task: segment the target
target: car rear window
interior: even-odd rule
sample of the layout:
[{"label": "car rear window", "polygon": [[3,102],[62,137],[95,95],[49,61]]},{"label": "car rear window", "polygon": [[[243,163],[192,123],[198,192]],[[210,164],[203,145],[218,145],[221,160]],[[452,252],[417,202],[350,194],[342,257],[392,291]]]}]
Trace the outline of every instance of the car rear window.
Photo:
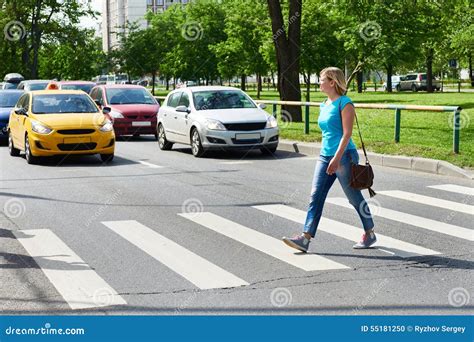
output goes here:
[{"label": "car rear window", "polygon": [[32,111],[36,114],[52,114],[75,113],[94,113],[98,112],[97,106],[92,101],[86,94],[42,94],[33,96]]},{"label": "car rear window", "polygon": [[88,94],[89,94],[91,90],[93,87],[93,85],[83,84],[63,84],[62,86],[61,84],[61,89],[66,90],[81,90]]}]

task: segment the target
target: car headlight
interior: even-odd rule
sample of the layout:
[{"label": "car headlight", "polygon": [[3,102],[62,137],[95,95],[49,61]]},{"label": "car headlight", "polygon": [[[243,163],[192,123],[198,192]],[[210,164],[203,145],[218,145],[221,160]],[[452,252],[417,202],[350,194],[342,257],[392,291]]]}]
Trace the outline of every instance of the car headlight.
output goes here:
[{"label": "car headlight", "polygon": [[108,120],[109,121],[106,121],[104,125],[101,126],[99,130],[102,132],[108,132],[113,131],[113,126],[112,122]]},{"label": "car headlight", "polygon": [[117,111],[113,110],[108,114],[113,118],[115,119],[118,118],[124,118],[123,114]]},{"label": "car headlight", "polygon": [[31,120],[31,122],[32,130],[37,133],[46,135],[52,132],[52,129],[48,127],[37,121]]},{"label": "car headlight", "polygon": [[267,119],[266,127],[264,128],[274,128],[278,127],[278,125],[277,120],[273,117],[275,116],[269,115]]},{"label": "car headlight", "polygon": [[219,121],[217,120],[208,119],[207,121],[206,119],[206,125],[207,129],[212,130],[226,130],[225,126]]}]

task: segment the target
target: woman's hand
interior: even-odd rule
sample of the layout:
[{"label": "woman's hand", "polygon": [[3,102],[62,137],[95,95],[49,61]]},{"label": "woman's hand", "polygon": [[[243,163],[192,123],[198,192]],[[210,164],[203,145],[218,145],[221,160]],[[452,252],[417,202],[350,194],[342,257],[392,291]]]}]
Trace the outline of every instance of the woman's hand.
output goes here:
[{"label": "woman's hand", "polygon": [[330,175],[334,174],[339,167],[340,162],[340,158],[334,157],[333,157],[329,163],[328,167],[326,171],[327,174]]}]

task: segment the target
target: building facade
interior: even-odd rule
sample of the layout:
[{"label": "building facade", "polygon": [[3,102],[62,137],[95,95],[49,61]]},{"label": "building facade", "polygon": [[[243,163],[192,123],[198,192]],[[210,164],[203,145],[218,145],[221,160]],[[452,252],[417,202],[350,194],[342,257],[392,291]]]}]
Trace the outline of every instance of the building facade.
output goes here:
[{"label": "building facade", "polygon": [[162,12],[172,5],[177,4],[185,4],[189,2],[189,0],[103,0],[102,15],[102,22],[103,50],[107,52],[119,45],[119,33],[123,32],[123,28],[126,23],[137,23],[142,28],[146,28],[148,24],[146,19],[144,17],[148,10],[154,13]]}]

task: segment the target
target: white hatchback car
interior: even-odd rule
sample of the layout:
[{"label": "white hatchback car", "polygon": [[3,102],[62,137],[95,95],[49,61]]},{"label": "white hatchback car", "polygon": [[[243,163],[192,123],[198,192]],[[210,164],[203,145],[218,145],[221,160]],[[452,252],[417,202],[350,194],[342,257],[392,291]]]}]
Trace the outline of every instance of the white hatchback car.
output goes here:
[{"label": "white hatchback car", "polygon": [[279,139],[279,131],[276,119],[264,111],[265,105],[258,105],[245,93],[239,89],[231,87],[213,86],[200,86],[194,87],[177,89],[168,94],[158,113],[158,142],[161,150],[169,150],[174,143],[186,144],[191,145],[193,155],[200,158],[206,150],[233,149],[259,149],[265,154],[271,154],[276,151]]}]

